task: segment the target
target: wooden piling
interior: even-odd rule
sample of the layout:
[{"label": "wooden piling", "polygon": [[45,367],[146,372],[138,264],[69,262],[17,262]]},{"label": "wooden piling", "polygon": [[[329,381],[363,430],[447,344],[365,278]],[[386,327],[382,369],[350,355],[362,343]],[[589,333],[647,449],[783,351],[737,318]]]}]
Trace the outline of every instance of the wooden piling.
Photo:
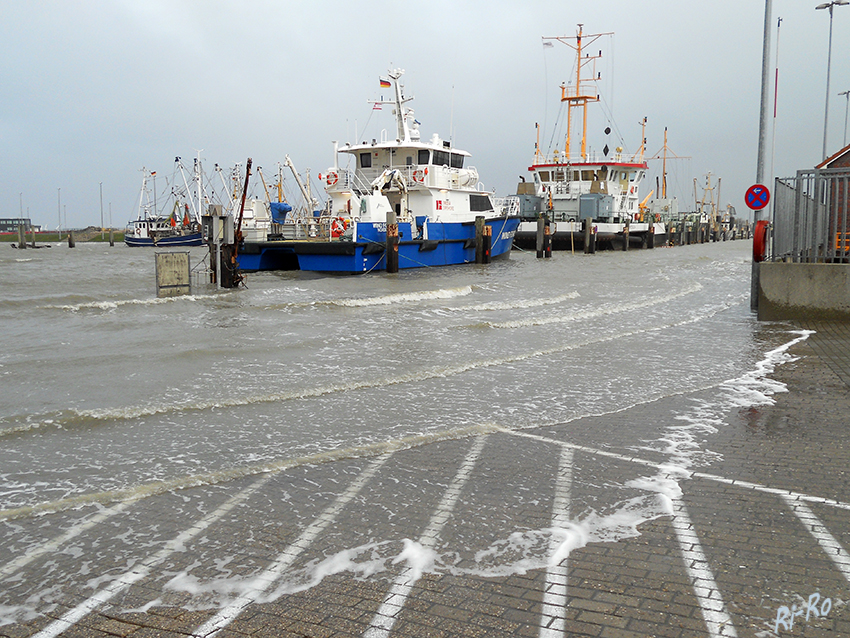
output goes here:
[{"label": "wooden piling", "polygon": [[629,241],[630,221],[631,220],[627,219],[624,226],[622,236],[623,234],[623,246],[622,251],[628,251],[629,247]]},{"label": "wooden piling", "polygon": [[18,229],[18,249],[27,249],[25,234],[24,226],[19,224]]},{"label": "wooden piling", "polygon": [[73,232],[73,230],[69,230],[68,233],[68,247],[70,248],[74,248],[75,246],[75,242]]},{"label": "wooden piling", "polygon": [[537,219],[536,238],[536,256],[538,259],[544,257],[544,245],[545,219],[544,215],[540,214]]},{"label": "wooden piling", "polygon": [[399,243],[397,217],[394,211],[391,210],[387,212],[386,234],[386,273],[397,273],[399,269]]},{"label": "wooden piling", "polygon": [[592,220],[586,219],[582,221],[583,226],[582,231],[584,231],[584,254],[589,256],[590,252],[590,234],[592,230],[590,226]]},{"label": "wooden piling", "polygon": [[492,227],[484,225],[482,237],[483,245],[483,259],[482,263],[487,264],[491,262],[492,234]]},{"label": "wooden piling", "polygon": [[654,221],[650,220],[648,229],[646,237],[647,241],[646,242],[646,247],[653,250],[655,241],[654,232],[655,234],[654,225]]},{"label": "wooden piling", "polygon": [[235,252],[236,248],[235,244],[222,244],[220,248],[220,259],[221,287],[230,289],[238,286],[239,281],[237,277],[237,272],[235,260]]},{"label": "wooden piling", "polygon": [[484,230],[486,227],[484,216],[475,216],[475,264],[481,264],[485,263],[485,249]]},{"label": "wooden piling", "polygon": [[36,235],[35,228],[31,226],[31,245],[34,249],[35,248],[37,247],[36,242]]},{"label": "wooden piling", "polygon": [[109,234],[109,245],[114,248],[114,230],[110,227]]},{"label": "wooden piling", "polygon": [[548,219],[546,219],[544,225],[543,250],[544,254],[544,258],[551,258],[552,252],[552,240],[551,225]]}]

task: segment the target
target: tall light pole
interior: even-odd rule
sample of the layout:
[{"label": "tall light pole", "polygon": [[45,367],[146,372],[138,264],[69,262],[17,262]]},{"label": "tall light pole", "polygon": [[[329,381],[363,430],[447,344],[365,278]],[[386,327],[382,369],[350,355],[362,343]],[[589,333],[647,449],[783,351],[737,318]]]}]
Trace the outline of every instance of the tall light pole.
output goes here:
[{"label": "tall light pole", "polygon": [[831,54],[832,35],[833,9],[836,5],[840,6],[850,4],[850,0],[833,0],[816,6],[816,10],[828,9],[830,17],[828,52],[827,79],[826,86],[825,111],[824,122],[823,147],[822,153],[823,159],[827,159],[827,134],[830,82]]},{"label": "tall light pole", "polygon": [[102,182],[100,182],[100,206],[101,228],[101,238],[103,242],[104,236],[104,226],[103,207],[102,186]]},{"label": "tall light pole", "polygon": [[58,225],[57,229],[58,237],[58,241],[61,241],[61,186],[58,190],[57,200],[58,214]]},{"label": "tall light pole", "polygon": [[848,113],[848,109],[850,109],[850,90],[839,93],[838,96],[846,96],[845,121],[844,130],[843,147],[847,147],[847,135]]}]

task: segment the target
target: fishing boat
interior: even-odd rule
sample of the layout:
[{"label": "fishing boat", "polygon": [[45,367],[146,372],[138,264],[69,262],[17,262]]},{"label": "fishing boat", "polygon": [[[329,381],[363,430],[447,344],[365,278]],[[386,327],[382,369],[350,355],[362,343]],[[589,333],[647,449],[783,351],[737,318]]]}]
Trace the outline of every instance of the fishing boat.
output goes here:
[{"label": "fishing boat", "polygon": [[[647,202],[652,193],[641,200],[640,189],[648,167],[644,157],[646,117],[641,123],[641,141],[638,151],[633,154],[626,153],[621,143],[611,149],[606,141],[601,151],[592,151],[587,147],[588,105],[600,101],[597,83],[601,76],[594,68],[602,53],[587,53],[588,47],[600,38],[613,33],[585,34],[580,23],[575,37],[543,37],[544,46],[553,47],[555,42],[567,45],[576,51],[575,75],[569,82],[560,84],[562,104],[566,103],[566,135],[563,150],[557,146],[551,153],[543,153],[540,144],[540,129],[538,125],[534,157],[530,167],[531,181],[522,178],[517,190],[522,221],[515,236],[517,245],[528,248],[535,245],[537,233],[537,218],[544,214],[549,222],[553,248],[561,249],[584,245],[586,234],[599,246],[632,243],[649,246],[664,242],[666,230],[660,214],[650,212]],[[609,125],[605,130],[606,137],[612,132]]]},{"label": "fishing boat", "polygon": [[[179,192],[172,187],[171,212],[167,215],[156,212],[156,204],[155,183],[153,198],[148,184],[155,178],[156,172],[143,169],[143,176],[137,218],[129,222],[125,234],[125,245],[132,247],[166,247],[199,246],[203,245],[199,212],[192,198],[188,196],[190,191],[180,158],[176,158],[177,169],[182,174],[185,190]],[[195,165],[195,176],[198,186],[198,202],[202,201],[201,190],[200,163],[198,159]]]},{"label": "fishing boat", "polygon": [[[381,87],[393,89],[394,99],[374,101],[373,109],[390,104],[395,115],[396,135],[390,138],[384,130],[379,140],[341,146],[334,141],[334,163],[320,178],[330,199],[323,210],[280,224],[274,224],[264,240],[244,241],[238,250],[238,267],[244,271],[287,269],[344,273],[363,273],[378,269],[390,269],[394,262],[398,269],[473,263],[485,245],[488,259],[509,254],[520,219],[504,210],[491,193],[481,187],[477,170],[468,164],[470,154],[435,134],[428,141],[423,141],[412,109],[405,105],[413,99],[404,95],[400,79],[405,71],[397,69],[381,80]],[[340,153],[349,158],[346,167],[340,164]]]}]

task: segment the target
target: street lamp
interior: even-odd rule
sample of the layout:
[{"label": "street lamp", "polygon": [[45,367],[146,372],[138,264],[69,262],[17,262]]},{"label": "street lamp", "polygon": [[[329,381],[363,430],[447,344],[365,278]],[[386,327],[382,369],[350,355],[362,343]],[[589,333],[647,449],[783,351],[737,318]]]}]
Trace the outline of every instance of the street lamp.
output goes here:
[{"label": "street lamp", "polygon": [[827,75],[824,124],[823,147],[823,159],[827,159],[827,133],[828,115],[829,95],[831,56],[832,33],[833,13],[833,7],[850,4],[850,0],[833,0],[816,6],[816,10],[829,9],[830,18]]},{"label": "street lamp", "polygon": [[100,182],[100,206],[101,228],[101,239],[103,242],[104,236],[104,226],[103,209],[102,186],[102,182]]},{"label": "street lamp", "polygon": [[838,96],[846,96],[845,120],[844,133],[843,143],[843,147],[847,147],[847,134],[848,112],[848,108],[850,108],[850,90],[839,93]]}]

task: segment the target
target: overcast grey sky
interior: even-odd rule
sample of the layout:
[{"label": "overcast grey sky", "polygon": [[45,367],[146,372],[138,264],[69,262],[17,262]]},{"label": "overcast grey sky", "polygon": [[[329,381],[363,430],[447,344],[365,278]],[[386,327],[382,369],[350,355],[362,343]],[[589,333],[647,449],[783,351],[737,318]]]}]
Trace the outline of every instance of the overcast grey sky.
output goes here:
[{"label": "overcast grey sky", "polygon": [[[743,192],[755,180],[764,6],[763,0],[609,0],[593,2],[567,0],[390,2],[386,1],[240,2],[173,0],[80,0],[76,2],[7,0],[0,7],[0,49],[2,53],[0,117],[3,150],[0,168],[0,217],[30,216],[33,221],[55,229],[61,205],[71,227],[100,224],[99,183],[103,184],[104,209],[111,203],[113,225],[122,226],[136,214],[142,166],[171,176],[175,156],[182,156],[188,168],[199,148],[206,168],[252,160],[271,174],[288,153],[302,173],[309,166],[314,177],[333,163],[331,140],[370,139],[394,127],[388,109],[373,113],[367,101],[382,96],[377,79],[393,66],[405,69],[404,81],[425,138],[436,132],[470,153],[486,187],[511,195],[533,159],[536,121],[541,124],[541,145],[547,148],[559,109],[559,83],[569,78],[573,51],[562,45],[544,49],[540,36],[574,35],[579,21],[589,33],[614,31],[613,39],[601,38],[603,91],[612,119],[599,110],[591,121],[588,143],[598,149],[607,141],[602,131],[610,120],[628,151],[636,151],[640,141],[639,120],[647,116],[647,156],[661,149],[666,125],[672,151],[692,159],[672,162],[670,183],[682,199],[692,199],[694,176],[702,182],[707,171],[723,179],[721,198],[743,211]],[[775,19],[782,17],[779,58],[780,73],[775,173],[785,176],[821,161],[829,15],[812,0],[774,0],[773,51],[776,46]],[[850,6],[835,8],[828,151],[842,147],[846,99],[837,93],[850,89]],[[642,194],[656,184],[651,177]]]}]

